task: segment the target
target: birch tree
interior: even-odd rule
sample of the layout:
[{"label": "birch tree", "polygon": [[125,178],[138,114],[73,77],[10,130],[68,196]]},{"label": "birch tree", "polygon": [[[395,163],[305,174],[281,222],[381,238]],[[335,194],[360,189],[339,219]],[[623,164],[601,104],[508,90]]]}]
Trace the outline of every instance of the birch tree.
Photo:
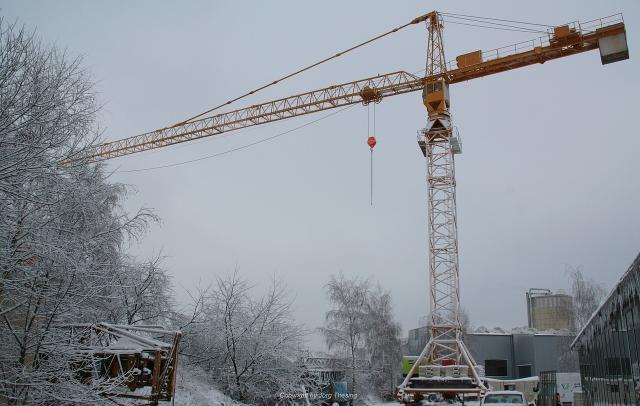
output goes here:
[{"label": "birch tree", "polygon": [[[335,351],[337,357],[347,357],[347,377],[352,394],[357,395],[356,401],[361,400],[368,394],[372,393],[381,398],[392,398],[396,380],[400,373],[401,360],[400,327],[393,315],[391,294],[378,285],[373,287],[371,281],[358,278],[348,278],[341,274],[331,276],[325,288],[327,296],[332,306],[325,316],[325,325],[320,330],[330,351]],[[349,399],[352,404],[355,399]]]},{"label": "birch tree", "polygon": [[595,281],[587,278],[583,274],[581,266],[576,267],[566,266],[566,272],[570,282],[573,298],[576,328],[578,331],[587,323],[591,316],[597,309],[604,297],[606,293],[605,289]]},{"label": "birch tree", "polygon": [[371,373],[369,380],[374,393],[377,397],[389,400],[393,398],[396,382],[401,376],[400,366],[402,358],[401,345],[399,337],[401,332],[400,326],[395,320],[393,313],[392,298],[390,293],[378,285],[368,295],[366,330],[365,340],[366,346],[366,352],[370,361]]},{"label": "birch tree", "polygon": [[[362,362],[364,358],[367,323],[368,303],[371,285],[369,280],[363,280],[358,278],[348,279],[341,272],[338,276],[332,275],[325,287],[326,294],[333,308],[325,314],[325,326],[319,329],[325,338],[325,342],[329,350],[337,350],[340,355],[344,354],[348,360],[347,372],[351,393],[356,394],[364,392],[359,377],[363,375],[361,370],[364,366]],[[353,404],[353,399],[350,399],[350,404]]]}]

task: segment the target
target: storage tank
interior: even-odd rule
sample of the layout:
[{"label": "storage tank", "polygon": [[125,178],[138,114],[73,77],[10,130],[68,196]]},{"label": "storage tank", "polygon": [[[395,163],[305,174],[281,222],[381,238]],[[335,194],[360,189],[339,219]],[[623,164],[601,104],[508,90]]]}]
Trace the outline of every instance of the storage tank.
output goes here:
[{"label": "storage tank", "polygon": [[575,325],[573,297],[563,292],[553,292],[548,289],[530,289],[526,294],[527,303],[528,323],[529,327],[538,330],[557,330],[566,329],[571,331],[575,331]]}]

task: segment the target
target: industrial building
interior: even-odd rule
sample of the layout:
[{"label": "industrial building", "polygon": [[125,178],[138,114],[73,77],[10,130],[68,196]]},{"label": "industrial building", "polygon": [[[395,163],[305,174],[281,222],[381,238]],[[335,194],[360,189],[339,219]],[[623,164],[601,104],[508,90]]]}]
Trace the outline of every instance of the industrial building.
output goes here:
[{"label": "industrial building", "polygon": [[608,296],[577,335],[571,347],[579,353],[580,372],[582,377],[583,403],[587,405],[605,404],[612,405],[637,405],[640,401],[640,254],[634,261]]},{"label": "industrial building", "polygon": [[[578,372],[578,367],[575,357],[575,353],[570,352],[570,345],[575,336],[566,330],[553,333],[537,333],[533,330],[513,332],[503,332],[498,330],[493,332],[481,332],[467,333],[464,338],[472,355],[478,364],[484,367],[486,377],[505,379],[516,379],[539,375],[540,371]],[[409,334],[404,355],[418,355],[423,348],[428,339],[428,327],[421,327],[409,331]]]},{"label": "industrial building", "polygon": [[[526,299],[528,322],[528,328],[515,329],[509,332],[499,329],[491,331],[481,328],[465,334],[465,342],[478,365],[484,366],[485,375],[492,378],[507,379],[518,379],[538,375],[541,371],[578,372],[577,354],[569,348],[575,336],[575,316],[572,296],[560,291],[553,292],[549,289],[532,288],[526,292]],[[428,341],[428,327],[421,327],[409,331],[404,355],[418,355]]]},{"label": "industrial building", "polygon": [[552,330],[559,330],[566,329],[571,331],[575,331],[575,323],[573,297],[563,292],[553,292],[548,289],[530,289],[526,292],[528,327],[539,331]]}]

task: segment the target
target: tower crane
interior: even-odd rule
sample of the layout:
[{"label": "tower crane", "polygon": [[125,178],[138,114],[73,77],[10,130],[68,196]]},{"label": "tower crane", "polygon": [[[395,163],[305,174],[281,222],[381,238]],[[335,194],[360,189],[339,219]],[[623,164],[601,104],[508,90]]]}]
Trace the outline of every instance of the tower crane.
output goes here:
[{"label": "tower crane", "polygon": [[[359,103],[376,103],[387,97],[420,91],[427,111],[427,125],[418,132],[418,143],[427,161],[429,278],[430,282],[430,339],[397,388],[397,399],[404,404],[419,401],[428,393],[482,393],[487,390],[478,367],[461,338],[456,196],[454,157],[462,152],[460,138],[451,123],[449,85],[594,50],[599,48],[602,65],[629,58],[624,21],[621,14],[585,22],[576,22],[555,27],[539,38],[486,52],[476,51],[457,56],[455,62],[446,62],[443,39],[443,19],[440,13],[433,11],[412,20],[400,28],[425,22],[428,30],[425,75],[419,76],[403,71],[399,71],[332,86],[217,114],[201,115],[168,127],[99,145],[87,151],[77,159],[92,162],[105,160],[208,137],[214,137],[227,132]],[[448,367],[452,374],[442,372]]]}]

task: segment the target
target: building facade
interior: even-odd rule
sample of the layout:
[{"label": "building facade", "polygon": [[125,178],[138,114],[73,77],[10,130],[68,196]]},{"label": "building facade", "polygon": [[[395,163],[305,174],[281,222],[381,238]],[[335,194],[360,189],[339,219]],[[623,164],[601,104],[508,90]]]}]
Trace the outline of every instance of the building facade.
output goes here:
[{"label": "building facade", "polygon": [[[570,345],[574,338],[573,334],[568,333],[546,334],[535,333],[532,331],[528,333],[502,333],[498,332],[482,333],[467,333],[464,338],[466,344],[478,365],[483,366],[487,377],[501,379],[518,379],[538,375],[541,371],[578,372],[578,367],[575,353],[570,350]],[[419,355],[427,342],[429,334],[426,327],[410,330],[404,355]]]},{"label": "building facade", "polygon": [[578,334],[572,346],[579,354],[580,371],[582,376],[583,403],[587,405],[640,405],[640,254],[635,260],[605,300],[586,325]]}]

